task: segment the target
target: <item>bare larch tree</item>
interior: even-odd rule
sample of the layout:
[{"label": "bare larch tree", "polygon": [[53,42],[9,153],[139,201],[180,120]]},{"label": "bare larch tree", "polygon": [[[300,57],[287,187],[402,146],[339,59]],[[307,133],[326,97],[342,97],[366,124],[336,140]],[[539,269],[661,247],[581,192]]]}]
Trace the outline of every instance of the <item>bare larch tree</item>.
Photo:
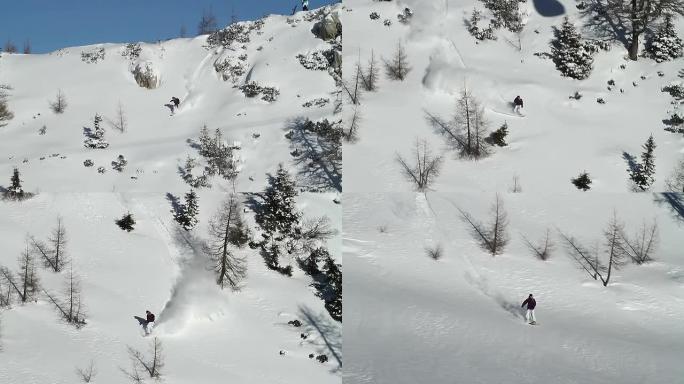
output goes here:
[{"label": "bare larch tree", "polygon": [[434,155],[426,139],[417,139],[414,145],[414,149],[413,158],[411,163],[399,154],[396,155],[397,162],[401,165],[402,171],[409,180],[413,182],[417,190],[422,191],[426,191],[439,175],[443,161],[443,157]]},{"label": "bare larch tree", "polygon": [[625,265],[628,254],[623,236],[624,230],[624,225],[617,218],[615,212],[603,232],[604,241],[603,245],[605,254],[607,259],[607,265],[604,265],[599,259],[598,254],[598,250],[593,252],[584,246],[576,239],[559,231],[561,237],[564,241],[567,247],[568,252],[578,263],[593,279],[601,281],[605,287],[609,284],[613,271],[619,269]]},{"label": "bare larch tree", "polygon": [[57,93],[56,98],[54,101],[50,102],[50,106],[54,113],[60,114],[63,113],[68,105],[66,98],[64,94],[60,88]]},{"label": "bare larch tree", "polygon": [[29,238],[33,251],[41,257],[45,266],[51,269],[55,272],[60,272],[69,262],[66,250],[68,240],[65,227],[61,218],[58,218],[57,228],[53,229],[51,236],[48,239],[50,246],[32,236]]},{"label": "bare larch tree", "polygon": [[360,103],[364,78],[363,70],[361,66],[360,62],[356,62],[355,71],[353,77],[351,81],[344,80],[340,83],[342,87],[350,101],[354,105],[360,105]]},{"label": "bare larch tree", "polygon": [[221,206],[209,224],[209,232],[210,238],[209,242],[205,247],[205,252],[213,262],[212,268],[217,274],[217,283],[222,289],[227,286],[234,290],[239,290],[240,282],[246,277],[247,267],[245,258],[236,254],[235,249],[241,248],[249,242],[249,231],[240,213],[240,205],[236,196],[231,194]]},{"label": "bare larch tree", "polygon": [[[25,250],[18,259],[19,266],[18,275],[18,280],[15,276],[7,267],[0,267],[0,275],[6,283],[8,288],[16,293],[22,303],[35,300],[40,286],[38,273],[33,254],[30,249],[28,239]],[[11,294],[7,293],[7,300],[11,299]]]},{"label": "bare larch tree", "polygon": [[393,57],[390,61],[385,60],[385,68],[387,76],[392,80],[396,80],[403,81],[411,69],[410,65],[408,63],[408,57],[406,53],[405,49],[401,43],[399,42],[396,50]]},{"label": "bare larch tree", "polygon": [[55,306],[63,320],[79,328],[86,324],[86,318],[85,307],[82,301],[82,292],[80,279],[74,272],[72,267],[65,279],[63,297],[63,299],[59,299],[44,289],[42,290],[50,302]]},{"label": "bare larch tree", "polygon": [[127,378],[135,383],[141,383],[145,381],[143,377],[146,373],[151,379],[160,379],[162,375],[161,371],[164,366],[163,350],[161,341],[156,336],[150,346],[150,351],[149,356],[146,356],[141,352],[129,346],[127,347],[132,366],[130,370],[120,369],[126,376]]},{"label": "bare larch tree", "polygon": [[121,102],[118,102],[116,110],[114,120],[110,123],[113,127],[122,133],[126,131],[128,126],[128,122],[123,106]]},{"label": "bare larch tree", "polygon": [[528,238],[523,235],[522,237],[524,242],[537,258],[545,261],[549,259],[553,251],[555,246],[550,236],[550,229],[547,229],[545,236],[541,241],[535,244],[531,242]]},{"label": "bare larch tree", "polygon": [[365,73],[363,73],[363,84],[364,90],[371,92],[377,90],[377,83],[379,79],[379,75],[380,69],[379,69],[377,60],[375,58],[374,51],[371,51],[371,56],[368,63]]},{"label": "bare larch tree", "polygon": [[197,34],[202,35],[209,34],[217,30],[217,20],[213,12],[212,7],[207,10],[205,9],[201,18],[198,24],[198,30]]},{"label": "bare larch tree", "polygon": [[438,132],[444,135],[449,145],[453,148],[458,151],[461,157],[473,159],[478,159],[489,155],[490,151],[490,147],[486,140],[488,136],[487,129],[488,124],[485,118],[484,109],[465,86],[461,91],[461,94],[457,101],[456,111],[453,117],[453,121],[447,121],[426,111],[428,121]]},{"label": "bare larch tree", "polygon": [[652,224],[648,224],[644,221],[639,229],[635,234],[633,238],[629,238],[626,234],[623,234],[624,243],[626,252],[634,263],[640,265],[649,262],[653,260],[653,255],[658,245],[658,238],[659,240],[657,222],[654,220]]},{"label": "bare larch tree", "polygon": [[471,232],[474,238],[479,241],[481,247],[493,256],[498,255],[502,253],[509,240],[508,231],[508,218],[501,197],[497,194],[495,201],[492,205],[490,211],[491,216],[489,224],[485,225],[477,221],[468,213],[460,209],[462,219],[470,226]]},{"label": "bare larch tree", "polygon": [[352,111],[352,114],[348,122],[348,126],[345,130],[344,137],[347,142],[354,142],[358,140],[358,132],[362,118],[361,113],[358,108],[358,105],[355,105]]},{"label": "bare larch tree", "polygon": [[97,373],[94,360],[91,360],[88,366],[84,368],[76,367],[76,373],[80,380],[85,383],[89,383],[93,381]]}]

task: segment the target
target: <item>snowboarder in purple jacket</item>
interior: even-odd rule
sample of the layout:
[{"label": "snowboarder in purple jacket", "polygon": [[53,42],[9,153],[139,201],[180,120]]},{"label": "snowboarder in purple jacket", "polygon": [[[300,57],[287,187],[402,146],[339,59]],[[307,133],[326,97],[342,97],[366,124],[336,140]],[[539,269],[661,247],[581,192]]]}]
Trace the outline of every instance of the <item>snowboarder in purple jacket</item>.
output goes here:
[{"label": "snowboarder in purple jacket", "polygon": [[521,307],[525,307],[525,305],[527,309],[525,317],[527,322],[530,324],[536,324],[536,319],[534,314],[534,310],[536,306],[536,300],[534,299],[532,294],[529,294],[529,297],[522,303]]},{"label": "snowboarder in purple jacket", "polygon": [[520,113],[520,109],[524,108],[523,107],[523,100],[518,94],[514,100],[513,104],[514,106],[514,112],[519,113]]},{"label": "snowboarder in purple jacket", "polygon": [[155,315],[148,310],[146,312],[146,321],[143,325],[143,329],[144,329],[146,335],[149,335],[154,325],[155,319]]}]

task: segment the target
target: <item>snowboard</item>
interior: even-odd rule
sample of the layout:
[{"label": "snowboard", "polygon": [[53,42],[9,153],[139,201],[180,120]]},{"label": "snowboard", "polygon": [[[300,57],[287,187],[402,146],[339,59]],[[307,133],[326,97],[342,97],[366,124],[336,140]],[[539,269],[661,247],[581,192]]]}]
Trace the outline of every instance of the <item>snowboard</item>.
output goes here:
[{"label": "snowboard", "polygon": [[535,321],[528,323],[530,325],[537,325],[537,322]]}]

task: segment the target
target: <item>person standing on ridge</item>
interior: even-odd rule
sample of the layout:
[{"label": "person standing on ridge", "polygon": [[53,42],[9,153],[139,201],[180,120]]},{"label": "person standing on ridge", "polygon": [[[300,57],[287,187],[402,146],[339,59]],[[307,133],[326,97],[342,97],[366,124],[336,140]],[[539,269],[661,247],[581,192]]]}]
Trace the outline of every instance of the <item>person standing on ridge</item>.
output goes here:
[{"label": "person standing on ridge", "polygon": [[521,307],[526,307],[527,308],[525,317],[527,322],[532,325],[536,325],[536,319],[534,314],[534,310],[536,306],[536,300],[534,299],[532,294],[529,294],[529,297],[522,303]]},{"label": "person standing on ridge", "polygon": [[309,0],[302,0],[302,7],[303,11],[308,11],[309,9]]}]

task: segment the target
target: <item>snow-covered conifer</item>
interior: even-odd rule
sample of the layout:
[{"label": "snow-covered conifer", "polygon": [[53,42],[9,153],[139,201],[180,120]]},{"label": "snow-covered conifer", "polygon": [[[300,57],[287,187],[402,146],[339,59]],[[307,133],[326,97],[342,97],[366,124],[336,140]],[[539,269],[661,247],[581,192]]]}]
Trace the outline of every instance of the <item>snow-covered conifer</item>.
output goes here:
[{"label": "snow-covered conifer", "polygon": [[673,15],[668,13],[665,16],[664,22],[657,31],[647,48],[647,50],[653,59],[658,62],[666,61],[681,57],[684,53],[684,44],[681,38],[677,34],[673,21]]},{"label": "snow-covered conifer", "polygon": [[589,49],[574,25],[565,17],[560,28],[554,26],[554,38],[551,42],[552,51],[551,55],[557,69],[561,72],[562,76],[570,77],[576,79],[585,79],[591,74],[593,63],[593,58]]},{"label": "snow-covered conifer", "polygon": [[636,164],[630,172],[630,178],[640,190],[645,191],[653,184],[655,180],[654,176],[655,172],[654,151],[656,147],[653,136],[651,135],[643,146],[644,150],[641,155],[641,162]]}]

